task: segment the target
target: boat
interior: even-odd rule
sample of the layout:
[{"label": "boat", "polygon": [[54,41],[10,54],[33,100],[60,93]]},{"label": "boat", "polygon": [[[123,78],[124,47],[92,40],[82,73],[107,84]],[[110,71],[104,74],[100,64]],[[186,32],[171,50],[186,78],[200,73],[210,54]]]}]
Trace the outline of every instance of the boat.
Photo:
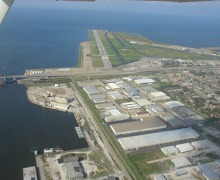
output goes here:
[{"label": "boat", "polygon": [[43,150],[44,154],[46,153],[59,152],[63,152],[64,151],[63,148],[57,146],[56,148],[47,148]]}]

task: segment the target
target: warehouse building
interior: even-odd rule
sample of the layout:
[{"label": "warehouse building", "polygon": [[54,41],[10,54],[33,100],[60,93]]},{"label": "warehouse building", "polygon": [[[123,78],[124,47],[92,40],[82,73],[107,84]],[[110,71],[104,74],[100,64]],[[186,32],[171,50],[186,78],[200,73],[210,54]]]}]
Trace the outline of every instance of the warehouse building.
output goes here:
[{"label": "warehouse building", "polygon": [[131,87],[127,88],[124,88],[126,89],[122,92],[129,97],[135,97],[139,96],[139,90],[135,88],[129,88]]},{"label": "warehouse building", "polygon": [[183,168],[181,167],[191,166],[192,165],[190,161],[185,157],[177,157],[179,158],[175,158],[171,160],[174,164],[176,169]]},{"label": "warehouse building", "polygon": [[150,78],[142,77],[144,78],[134,80],[134,82],[140,85],[147,84],[151,84],[155,82],[153,79],[148,79]]},{"label": "warehouse building", "polygon": [[143,86],[145,87],[141,87],[140,90],[141,93],[146,96],[147,95],[148,95],[153,92],[155,92],[159,91],[150,86]]},{"label": "warehouse building", "polygon": [[125,109],[127,110],[140,109],[140,106],[135,102],[125,102],[127,103],[122,103],[121,106]]},{"label": "warehouse building", "polygon": [[148,99],[141,97],[143,98],[138,97],[136,98],[134,97],[133,99],[136,103],[137,101],[137,105],[138,104],[142,107],[144,107],[151,104],[151,102],[147,100]]},{"label": "warehouse building", "polygon": [[193,151],[193,147],[189,144],[191,143],[183,143],[185,144],[180,144],[176,145],[176,148],[182,153],[186,152]]},{"label": "warehouse building", "polygon": [[67,176],[68,174],[68,179],[73,180],[79,180],[84,179],[83,171],[82,170],[78,162],[79,161],[74,161],[70,162],[64,163],[64,167],[66,168]]},{"label": "warehouse building", "polygon": [[203,176],[206,180],[219,180],[220,176],[220,175],[219,175],[210,167],[206,164],[199,164],[201,165],[197,165],[196,168]]},{"label": "warehouse building", "polygon": [[127,114],[123,114],[117,109],[111,109],[107,111],[106,112],[107,116],[104,118],[106,122],[110,123],[111,122],[124,120],[129,119],[129,115]]},{"label": "warehouse building", "polygon": [[207,148],[211,148],[214,147],[214,144],[211,142],[207,140],[201,140],[199,141],[195,141],[190,144],[194,147],[194,148],[198,150]]},{"label": "warehouse building", "polygon": [[161,150],[165,155],[169,156],[174,155],[179,153],[179,151],[173,146],[169,146],[161,148]]},{"label": "warehouse building", "polygon": [[127,114],[121,114],[123,115],[113,116],[108,116],[104,118],[106,122],[110,123],[111,122],[120,121],[129,119],[129,115]]},{"label": "warehouse building", "polygon": [[151,94],[152,100],[157,101],[163,101],[171,99],[170,98],[170,97],[166,95],[166,94],[160,91],[156,92],[152,92]]},{"label": "warehouse building", "polygon": [[150,114],[154,114],[163,113],[164,111],[163,107],[159,106],[161,105],[154,104],[150,104],[146,106],[146,112],[147,110]]},{"label": "warehouse building", "polygon": [[162,116],[163,120],[170,124],[171,126],[175,127],[179,127],[184,126],[184,123],[180,120],[174,116],[168,113],[166,115]]},{"label": "warehouse building", "polygon": [[111,96],[114,100],[126,99],[128,97],[124,95],[123,95],[120,93],[116,91],[114,91],[106,93]]},{"label": "warehouse building", "polygon": [[135,149],[137,149],[143,147],[153,146],[158,145],[175,142],[188,139],[195,139],[199,137],[199,134],[192,129],[190,128],[182,128],[184,129],[180,129],[167,131],[155,133],[140,135],[128,137],[118,138],[119,143],[120,143],[124,150]]},{"label": "warehouse building", "polygon": [[84,86],[83,88],[88,95],[101,94],[101,93],[95,86],[87,85],[89,86]]},{"label": "warehouse building", "polygon": [[165,124],[157,117],[150,117],[145,120],[139,121],[129,122],[116,124],[112,124],[110,127],[116,136],[119,135],[129,134],[134,133],[143,132],[153,130],[166,128],[166,124]]},{"label": "warehouse building", "polygon": [[90,95],[89,97],[95,104],[100,103],[105,103],[106,101],[106,96],[103,94],[96,94],[94,95]]},{"label": "warehouse building", "polygon": [[170,109],[173,109],[175,107],[186,106],[178,101],[170,101],[163,104]]},{"label": "warehouse building", "polygon": [[108,83],[107,85],[111,90],[120,89],[120,87],[115,83]]}]

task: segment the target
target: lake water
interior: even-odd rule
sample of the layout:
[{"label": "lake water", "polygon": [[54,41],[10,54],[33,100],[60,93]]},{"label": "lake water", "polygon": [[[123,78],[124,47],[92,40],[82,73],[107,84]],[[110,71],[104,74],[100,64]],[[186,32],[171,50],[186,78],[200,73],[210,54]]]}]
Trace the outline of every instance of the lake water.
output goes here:
[{"label": "lake water", "polygon": [[[17,0],[13,6],[5,21],[0,28],[0,75],[23,74],[26,69],[35,68],[63,67],[76,66],[77,62],[79,43],[88,39],[88,29],[106,29],[110,31],[124,32],[141,34],[156,41],[186,46],[197,47],[220,46],[220,6],[219,2],[181,3],[137,2],[130,2],[123,0],[113,1],[115,0],[99,0],[94,3],[77,3],[42,0],[35,1],[31,0]],[[30,103],[26,96],[26,87],[19,85],[11,85],[6,87],[0,87],[0,150],[1,168],[0,179],[5,180],[11,180],[22,179],[22,168],[29,166],[34,165],[33,155],[30,151],[31,147],[46,148],[44,147],[60,146],[66,149],[74,149],[88,146],[85,141],[79,140],[74,129],[76,122],[72,114],[46,109]]]}]

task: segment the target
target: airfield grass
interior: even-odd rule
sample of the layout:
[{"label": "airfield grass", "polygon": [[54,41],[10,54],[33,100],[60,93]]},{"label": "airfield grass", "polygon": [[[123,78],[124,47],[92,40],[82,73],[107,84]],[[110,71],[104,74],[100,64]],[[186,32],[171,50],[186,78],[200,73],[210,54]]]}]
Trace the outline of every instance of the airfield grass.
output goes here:
[{"label": "airfield grass", "polygon": [[78,60],[77,67],[79,67],[79,68],[83,66],[83,48],[84,47],[80,46],[79,51]]}]

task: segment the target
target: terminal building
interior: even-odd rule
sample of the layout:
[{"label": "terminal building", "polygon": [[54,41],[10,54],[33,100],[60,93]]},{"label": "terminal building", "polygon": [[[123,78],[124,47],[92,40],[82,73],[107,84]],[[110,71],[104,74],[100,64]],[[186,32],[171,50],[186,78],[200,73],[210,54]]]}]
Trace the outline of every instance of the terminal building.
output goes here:
[{"label": "terminal building", "polygon": [[160,132],[148,134],[140,135],[135,136],[118,138],[119,143],[120,143],[124,150],[135,149],[152,146],[160,145],[168,143],[176,142],[189,139],[195,139],[199,137],[199,134],[192,129],[190,128],[182,128],[184,129],[179,129],[167,131]]},{"label": "terminal building", "polygon": [[113,123],[110,127],[116,136],[121,135],[136,133],[144,132],[158,129],[162,129],[168,127],[157,117],[149,117],[144,120],[140,121],[129,122],[114,124]]}]

